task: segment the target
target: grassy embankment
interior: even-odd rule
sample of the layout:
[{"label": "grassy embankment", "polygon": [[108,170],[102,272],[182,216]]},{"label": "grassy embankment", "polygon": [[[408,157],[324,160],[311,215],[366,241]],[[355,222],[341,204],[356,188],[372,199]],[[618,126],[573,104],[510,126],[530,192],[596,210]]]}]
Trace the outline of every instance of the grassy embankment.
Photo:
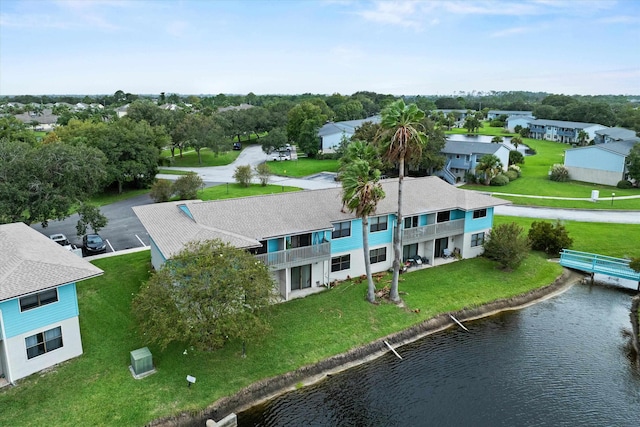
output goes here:
[{"label": "grassy embankment", "polygon": [[[470,259],[447,265],[403,274],[400,289],[408,308],[402,309],[390,304],[371,305],[364,301],[367,284],[347,281],[327,292],[271,307],[269,313],[273,328],[272,332],[247,344],[247,358],[241,358],[241,343],[232,341],[223,349],[210,353],[193,352],[184,345],[174,345],[163,351],[150,346],[158,372],[142,380],[134,380],[128,372],[129,351],[148,344],[136,332],[130,309],[130,300],[150,274],[149,252],[142,252],[93,261],[106,272],[102,277],[78,283],[79,308],[84,351],[81,357],[58,366],[49,372],[36,374],[19,382],[19,387],[0,390],[0,405],[3,422],[9,425],[142,425],[154,419],[186,411],[195,411],[260,379],[275,376],[315,362],[409,327],[439,313],[475,306],[500,298],[510,297],[550,283],[561,271],[560,265],[548,262],[540,253],[532,253],[523,265],[514,272],[502,272],[491,262],[483,258]],[[567,222],[567,227],[577,250],[593,251],[600,241],[600,252],[633,253],[640,238],[640,226]],[[198,382],[190,388],[186,387],[186,375],[194,375]],[[378,288],[389,283],[386,277],[378,282]],[[497,223],[514,219],[497,217]],[[299,323],[304,318],[304,327],[291,327]],[[30,414],[26,423],[24,413]]]}]

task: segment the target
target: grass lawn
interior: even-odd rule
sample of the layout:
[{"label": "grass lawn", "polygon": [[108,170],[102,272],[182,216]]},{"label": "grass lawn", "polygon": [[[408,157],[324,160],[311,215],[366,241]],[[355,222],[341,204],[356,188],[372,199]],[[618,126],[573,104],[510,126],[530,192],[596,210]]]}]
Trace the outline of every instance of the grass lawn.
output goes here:
[{"label": "grass lawn", "polygon": [[[525,163],[521,165],[522,177],[504,186],[465,185],[461,188],[488,192],[578,198],[590,198],[592,190],[598,190],[601,197],[607,197],[614,193],[617,197],[635,195],[640,195],[640,189],[619,189],[615,187],[572,181],[563,183],[552,181],[548,178],[548,172],[553,164],[562,164],[564,152],[570,145],[555,142],[524,138],[523,143],[536,150],[536,155],[525,157]],[[503,196],[517,204],[569,208],[596,209],[640,209],[640,199],[622,200],[614,200],[614,207],[609,203],[602,201],[596,204],[588,201],[562,201],[550,199],[539,199]]]},{"label": "grass lawn", "polygon": [[[573,245],[570,249],[616,257],[640,257],[640,246],[636,243],[640,241],[640,225],[628,224],[600,223],[595,223],[571,221],[562,221],[573,241]],[[494,216],[494,225],[514,222],[523,227],[527,233],[533,221],[541,221],[555,223],[555,220],[550,220],[531,218],[525,218],[501,216]]]},{"label": "grass lawn", "polygon": [[282,176],[295,177],[303,177],[322,172],[338,172],[339,164],[338,160],[323,160],[304,158],[299,158],[301,159],[290,161],[269,161],[267,163],[273,174]]},{"label": "grass lawn", "polygon": [[158,171],[159,174],[176,175],[186,175],[191,172],[187,171],[170,169],[164,169],[160,168]]},{"label": "grass lawn", "polygon": [[[148,276],[150,268],[149,251],[93,261],[106,272],[104,276],[77,283],[84,354],[45,373],[39,373],[20,381],[18,387],[0,390],[0,405],[3,425],[24,425],[28,413],[28,424],[65,426],[88,425],[116,426],[145,424],[157,418],[186,411],[195,411],[260,379],[287,372],[411,326],[438,313],[474,306],[500,298],[510,297],[550,283],[560,274],[561,266],[546,261],[540,254],[531,254],[521,268],[513,272],[502,272],[486,259],[478,258],[402,275],[400,289],[409,309],[420,309],[418,313],[389,304],[371,305],[364,300],[366,283],[345,282],[330,291],[271,307],[269,313],[273,331],[247,344],[247,358],[241,358],[241,343],[232,341],[223,349],[210,353],[194,352],[182,345],[175,345],[162,352],[150,346],[158,373],[142,380],[133,379],[128,370],[130,351],[148,344],[135,331],[130,309],[131,299]],[[190,388],[186,387],[186,375],[194,375],[198,382]],[[304,318],[304,327],[290,328],[294,324],[299,324]],[[379,282],[379,287],[387,283],[388,276]]]},{"label": "grass lawn", "polygon": [[[232,163],[239,155],[241,151],[233,151],[222,152],[217,155],[209,149],[204,148],[200,151],[202,163],[199,163],[197,153],[194,151],[186,151],[183,153],[183,157],[180,157],[177,151],[171,166],[176,167],[196,167],[223,166]],[[164,158],[171,158],[170,150],[164,150],[161,155]]]},{"label": "grass lawn", "polygon": [[248,187],[243,187],[236,183],[228,183],[205,188],[205,189],[198,191],[198,198],[202,200],[214,200],[252,196],[287,192],[300,191],[301,188],[296,187],[273,185],[262,186],[259,184],[252,184]]},{"label": "grass lawn", "polygon": [[149,189],[138,189],[134,190],[128,189],[119,194],[117,191],[112,191],[101,193],[92,197],[90,203],[98,206],[102,206],[106,205],[131,198],[140,195],[149,193]]}]

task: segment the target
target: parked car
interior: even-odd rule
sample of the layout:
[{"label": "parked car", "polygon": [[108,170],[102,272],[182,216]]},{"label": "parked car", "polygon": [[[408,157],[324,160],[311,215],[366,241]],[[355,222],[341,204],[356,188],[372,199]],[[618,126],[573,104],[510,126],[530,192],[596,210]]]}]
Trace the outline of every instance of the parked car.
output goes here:
[{"label": "parked car", "polygon": [[99,234],[88,234],[83,237],[83,244],[82,251],[84,256],[94,255],[102,253],[106,253],[106,243]]},{"label": "parked car", "polygon": [[49,236],[51,240],[52,240],[64,247],[70,245],[70,243],[67,238],[64,234],[59,233],[57,234],[53,234]]},{"label": "parked car", "polygon": [[242,150],[242,146],[240,142],[235,142],[233,145],[233,150]]},{"label": "parked car", "polygon": [[275,161],[285,161],[290,160],[290,154],[286,152],[274,152],[273,155],[272,159]]},{"label": "parked car", "polygon": [[52,240],[64,247],[66,250],[74,252],[77,248],[75,245],[71,244],[67,238],[64,234],[58,233],[59,234],[54,234],[49,236],[51,240]]}]

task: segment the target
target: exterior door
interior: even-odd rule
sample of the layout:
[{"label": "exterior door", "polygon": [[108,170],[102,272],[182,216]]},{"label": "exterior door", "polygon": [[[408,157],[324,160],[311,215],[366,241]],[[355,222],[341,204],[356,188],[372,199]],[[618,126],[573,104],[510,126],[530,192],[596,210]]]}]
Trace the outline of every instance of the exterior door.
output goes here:
[{"label": "exterior door", "polygon": [[299,290],[311,287],[311,264],[291,268],[291,291]]},{"label": "exterior door", "polygon": [[448,248],[448,237],[444,237],[446,238],[440,238],[435,240],[435,250],[434,257],[442,257],[443,255],[443,250],[447,248]]}]

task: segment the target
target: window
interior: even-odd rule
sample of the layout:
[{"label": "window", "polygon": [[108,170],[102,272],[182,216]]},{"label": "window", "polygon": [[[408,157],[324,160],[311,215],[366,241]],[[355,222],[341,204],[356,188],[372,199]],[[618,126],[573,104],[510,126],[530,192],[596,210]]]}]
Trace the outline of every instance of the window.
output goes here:
[{"label": "window", "polygon": [[332,258],[331,263],[331,272],[346,270],[350,268],[350,255],[346,254],[348,255],[339,256],[339,257]]},{"label": "window", "polygon": [[473,219],[485,217],[487,216],[487,210],[485,209],[481,209],[473,211]]},{"label": "window", "polygon": [[349,237],[351,233],[351,221],[346,221],[348,222],[344,222],[338,223],[334,225],[334,229],[332,233],[332,239],[342,238],[345,237]]},{"label": "window", "polygon": [[21,311],[24,311],[42,306],[48,304],[53,303],[58,301],[58,297],[57,288],[52,289],[41,292],[24,297],[20,299],[20,307]]},{"label": "window", "polygon": [[480,232],[482,233],[473,234],[471,238],[471,247],[474,247],[482,245],[484,242],[484,232]]},{"label": "window", "polygon": [[386,261],[386,247],[382,247],[384,248],[381,248],[370,250],[370,263],[372,264]]},{"label": "window", "polygon": [[290,242],[291,248],[293,248],[306,247],[311,245],[311,235],[312,234],[308,233],[307,234],[303,234],[292,236],[291,235]]},{"label": "window", "polygon": [[61,330],[61,326],[53,329],[25,338],[26,349],[28,360],[54,350],[63,347],[63,344]]},{"label": "window", "polygon": [[411,259],[415,259],[418,255],[418,245],[417,243],[415,244],[405,245],[403,248],[403,260]]},{"label": "window", "polygon": [[374,217],[370,219],[370,232],[375,232],[380,231],[387,230],[388,215],[383,215],[385,216]]},{"label": "window", "polygon": [[411,216],[413,217],[408,217],[404,218],[404,228],[406,229],[418,227],[418,221],[419,217],[417,216]]},{"label": "window", "polygon": [[442,212],[438,212],[437,215],[437,221],[438,223],[442,222],[446,222],[450,220],[450,211],[444,211]]}]

